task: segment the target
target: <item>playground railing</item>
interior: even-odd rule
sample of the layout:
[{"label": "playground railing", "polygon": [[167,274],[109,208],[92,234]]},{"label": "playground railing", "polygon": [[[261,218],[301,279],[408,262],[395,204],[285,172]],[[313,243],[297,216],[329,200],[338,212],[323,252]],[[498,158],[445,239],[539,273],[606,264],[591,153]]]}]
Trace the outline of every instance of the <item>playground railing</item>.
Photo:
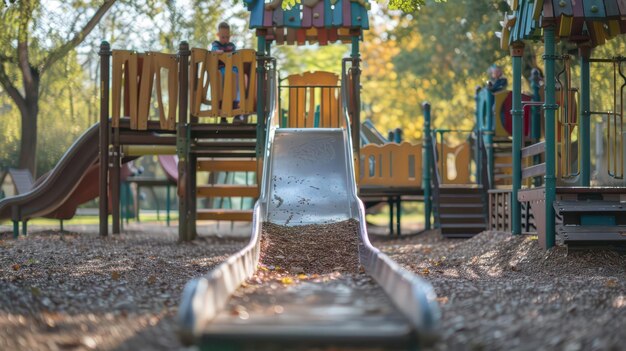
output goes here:
[{"label": "playground railing", "polygon": [[[130,129],[148,130],[148,122],[152,115],[158,115],[160,128],[166,130],[175,130],[178,102],[178,55],[153,52],[140,53],[126,50],[113,50],[112,55],[112,120],[111,125],[115,128],[119,127],[121,116],[130,117]],[[156,89],[156,96],[152,93]]]},{"label": "playground railing", "polygon": [[195,48],[191,50],[190,65],[190,112],[193,117],[230,117],[238,115],[247,115],[256,112],[256,58],[255,51],[250,48],[228,53],[217,53],[203,49]]},{"label": "playground railing", "polygon": [[445,134],[461,134],[472,133],[474,130],[450,129],[433,129],[433,138],[436,148],[438,156],[435,163],[440,177],[441,184],[476,184],[477,180],[471,180],[471,146],[468,138],[461,142],[454,146],[450,146],[445,139]]},{"label": "playground railing", "polygon": [[360,149],[360,178],[359,186],[410,187],[422,188],[422,143],[412,144],[408,142],[404,142],[400,144],[394,143],[388,143],[383,145],[369,144]]},{"label": "playground railing", "polygon": [[286,78],[287,85],[279,84],[279,103],[282,111],[282,105],[283,97],[288,97],[288,103],[280,122],[282,127],[295,128],[339,128],[345,125],[341,110],[342,98],[340,91],[341,87],[337,84],[339,80],[337,75],[329,72],[306,72],[302,74],[291,75]]}]

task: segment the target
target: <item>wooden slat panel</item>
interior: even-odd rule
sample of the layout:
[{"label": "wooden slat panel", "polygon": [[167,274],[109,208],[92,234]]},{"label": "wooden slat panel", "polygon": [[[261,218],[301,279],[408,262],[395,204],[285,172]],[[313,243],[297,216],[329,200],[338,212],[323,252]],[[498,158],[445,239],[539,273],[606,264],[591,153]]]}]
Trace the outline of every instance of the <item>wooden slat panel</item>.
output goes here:
[{"label": "wooden slat panel", "polygon": [[[174,55],[159,53],[155,55],[155,67],[156,81],[157,99],[159,114],[160,128],[167,130],[175,130],[178,103],[178,64],[177,57]],[[167,94],[168,112],[166,117],[165,111],[162,87],[161,81],[162,79],[161,73],[163,68],[167,70]]]},{"label": "wooden slat panel", "polygon": [[530,178],[533,177],[538,176],[545,175],[546,170],[546,166],[545,163],[543,163],[535,165],[522,169],[522,179]]},{"label": "wooden slat panel", "polygon": [[296,32],[296,36],[297,44],[300,45],[305,45],[306,43],[306,30],[304,29],[297,29]]},{"label": "wooden slat panel", "polygon": [[588,19],[606,19],[606,13],[604,4],[604,0],[584,0],[583,4],[584,10],[584,16]]},{"label": "wooden slat panel", "polygon": [[364,10],[364,8],[357,2],[351,2],[350,6],[351,10],[351,26],[354,27],[361,27],[363,18],[363,14],[362,10]]},{"label": "wooden slat panel", "polygon": [[333,23],[333,12],[332,7],[331,0],[323,0],[324,4],[324,10],[325,14],[324,19],[324,26],[327,28],[331,27]]},{"label": "wooden slat panel", "polygon": [[336,27],[338,26],[342,26],[343,24],[343,9],[342,0],[337,0],[334,5],[333,14],[332,25]]},{"label": "wooden slat panel", "polygon": [[287,28],[287,32],[286,41],[287,45],[292,45],[295,43],[296,37],[296,32],[297,30],[293,28]]},{"label": "wooden slat panel", "polygon": [[[273,14],[273,19],[272,19],[274,27],[282,27],[284,24],[284,12],[281,6],[277,7],[279,8],[274,9]],[[282,28],[275,28],[278,30],[280,29],[282,32]]]},{"label": "wooden slat panel", "polygon": [[255,185],[251,186],[239,185],[223,184],[210,186],[206,185],[197,187],[196,193],[198,197],[259,197],[259,188]]},{"label": "wooden slat panel", "polygon": [[285,29],[283,28],[275,28],[275,40],[277,45],[283,45],[285,41]]},{"label": "wooden slat panel", "polygon": [[[319,28],[321,28],[325,26],[325,12],[324,14],[325,6],[325,2],[326,1],[322,0],[315,5],[313,9],[312,18],[313,26]],[[329,15],[332,12],[328,12]]]},{"label": "wooden slat panel", "polygon": [[258,0],[254,3],[250,16],[250,28],[256,28],[261,27],[263,26],[263,22],[265,7],[264,1],[262,0]]},{"label": "wooden slat panel", "polygon": [[196,216],[197,220],[216,220],[239,221],[252,221],[253,215],[253,211],[239,210],[215,209],[208,210],[204,209],[205,210],[198,210]]},{"label": "wooden slat panel", "polygon": [[622,18],[626,16],[626,0],[617,0],[617,3],[620,14]]},{"label": "wooden slat panel", "polygon": [[536,155],[541,154],[545,152],[546,145],[545,141],[544,141],[525,147],[521,149],[521,157],[523,158]]},{"label": "wooden slat panel", "polygon": [[[272,25],[273,19],[273,10],[268,10],[267,7],[264,11],[263,20],[263,26],[268,28],[274,26]],[[259,1],[264,2],[261,0],[256,0]]]},{"label": "wooden slat panel", "polygon": [[[341,0],[342,11],[343,19],[343,26],[347,28],[351,28],[351,1],[349,0]],[[336,7],[338,4],[337,2]]]},{"label": "wooden slat panel", "polygon": [[607,18],[612,19],[616,19],[620,17],[620,13],[618,4],[617,0],[604,0],[605,10]]},{"label": "wooden slat panel", "polygon": [[577,35],[582,33],[583,26],[585,21],[585,16],[584,9],[582,1],[572,1],[573,20],[572,25],[572,33]]},{"label": "wooden slat panel", "polygon": [[302,6],[302,10],[301,27],[304,28],[310,28],[312,25],[312,16],[313,12],[311,7],[304,5]]},{"label": "wooden slat panel", "polygon": [[230,160],[226,159],[212,160],[203,160],[201,159],[197,161],[197,170],[200,171],[214,172],[215,171],[225,171],[248,172],[257,172],[257,160],[244,160],[236,159]]},{"label": "wooden slat panel", "polygon": [[291,8],[284,11],[284,18],[283,23],[286,27],[295,28],[300,28],[301,26],[301,21],[300,16],[301,6],[300,4],[296,4]]}]

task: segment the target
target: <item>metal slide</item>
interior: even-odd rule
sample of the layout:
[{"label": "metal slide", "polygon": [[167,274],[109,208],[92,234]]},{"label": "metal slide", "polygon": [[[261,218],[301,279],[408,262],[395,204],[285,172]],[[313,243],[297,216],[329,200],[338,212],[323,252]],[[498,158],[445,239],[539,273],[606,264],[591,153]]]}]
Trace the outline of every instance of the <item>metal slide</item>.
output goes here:
[{"label": "metal slide", "polygon": [[[206,276],[190,281],[185,288],[179,312],[182,339],[186,342],[200,343],[203,347],[218,349],[233,347],[241,349],[254,345],[253,349],[262,344],[277,345],[316,345],[323,344],[372,347],[377,346],[411,349],[422,343],[430,341],[436,333],[440,315],[434,291],[430,284],[401,267],[370,244],[366,227],[364,207],[357,194],[349,128],[317,129],[296,129],[278,128],[270,115],[260,199],[255,204],[251,239],[247,246],[232,256]],[[371,289],[360,289],[349,281],[341,280],[328,284],[316,284],[305,283],[298,286],[280,289],[273,294],[285,308],[285,312],[277,315],[252,315],[243,320],[224,309],[233,293],[245,280],[253,275],[259,262],[261,228],[265,222],[291,226],[307,224],[322,224],[353,219],[359,222],[358,252],[360,263],[377,284]],[[314,303],[300,302],[299,297],[315,295]],[[381,292],[375,300],[371,297],[373,289]]]},{"label": "metal slide", "polygon": [[[78,201],[83,201],[84,194],[86,188],[93,188],[97,191],[98,178],[93,176],[98,174],[96,164],[98,159],[99,123],[96,123],[75,141],[50,173],[41,182],[37,181],[35,187],[29,192],[4,199],[0,201],[0,220],[9,219],[16,215],[22,220],[50,215],[57,211],[73,216]],[[67,210],[59,211],[69,201]],[[55,218],[66,219],[61,216]]]}]

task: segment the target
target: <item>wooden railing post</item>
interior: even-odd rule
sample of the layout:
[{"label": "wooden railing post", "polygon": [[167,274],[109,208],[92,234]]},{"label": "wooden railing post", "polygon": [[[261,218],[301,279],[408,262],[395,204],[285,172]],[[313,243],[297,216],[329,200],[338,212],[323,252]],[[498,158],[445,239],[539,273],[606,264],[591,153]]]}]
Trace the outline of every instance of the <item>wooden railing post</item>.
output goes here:
[{"label": "wooden railing post", "polygon": [[521,99],[521,68],[524,46],[524,42],[516,42],[511,45],[511,53],[513,64],[512,108],[513,130],[512,161],[513,165],[512,204],[512,234],[517,235],[521,234],[521,207],[518,198],[518,193],[521,187],[521,150],[523,138],[522,124],[523,114]]},{"label": "wooden railing post", "polygon": [[431,158],[432,154],[431,125],[430,127],[431,119],[431,105],[427,102],[422,103],[424,118],[423,142],[422,149],[422,185],[424,193],[424,201],[425,207],[424,214],[425,230],[431,230],[431,211],[432,207],[431,190],[431,172],[432,162]]},{"label": "wooden railing post", "polygon": [[101,61],[100,70],[100,105],[99,148],[99,234],[102,236],[108,236],[108,171],[109,161],[108,157],[109,145],[109,81],[111,49],[108,42],[104,41],[101,43],[99,53]]},{"label": "wooden railing post", "polygon": [[555,100],[555,32],[554,25],[550,25],[544,28],[544,50],[545,84],[545,102],[544,106],[545,114],[545,139],[546,143],[545,160],[546,166],[544,182],[545,186],[545,242],[539,243],[545,248],[549,248],[555,245],[555,211],[553,205],[556,195],[556,186],[555,163],[556,152],[555,127],[555,111],[558,107]]}]

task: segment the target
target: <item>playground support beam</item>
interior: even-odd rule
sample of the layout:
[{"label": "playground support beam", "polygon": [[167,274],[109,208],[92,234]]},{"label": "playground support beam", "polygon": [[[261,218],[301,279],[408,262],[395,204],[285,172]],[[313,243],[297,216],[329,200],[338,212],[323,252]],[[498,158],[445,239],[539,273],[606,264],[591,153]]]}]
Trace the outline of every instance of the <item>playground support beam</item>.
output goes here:
[{"label": "playground support beam", "polygon": [[554,25],[550,25],[544,29],[544,55],[543,55],[545,71],[545,98],[544,111],[545,119],[545,140],[546,144],[545,159],[546,169],[544,178],[545,194],[545,242],[540,244],[546,249],[554,246],[555,240],[555,211],[553,205],[556,195],[555,151],[556,151],[555,138],[555,112],[557,108],[555,97],[555,59],[557,58],[555,54],[555,32]]},{"label": "playground support beam", "polygon": [[521,70],[522,58],[525,46],[523,42],[516,42],[511,45],[511,52],[513,67],[512,107],[511,113],[513,120],[513,142],[512,149],[513,177],[511,206],[512,220],[512,234],[517,235],[521,234],[521,206],[518,197],[518,193],[521,187],[521,150],[523,138],[522,127],[523,112],[521,101],[521,81],[522,75]]},{"label": "playground support beam", "polygon": [[580,95],[580,118],[579,137],[580,143],[579,143],[581,158],[581,167],[580,171],[581,175],[581,186],[588,187],[590,184],[590,174],[591,170],[590,159],[590,78],[590,64],[591,48],[588,43],[580,46],[579,49],[581,70]]},{"label": "playground support beam", "polygon": [[424,193],[424,201],[425,207],[424,214],[425,230],[431,230],[431,212],[432,208],[431,189],[431,167],[432,163],[431,159],[432,155],[431,124],[431,105],[427,102],[422,103],[424,118],[423,142],[422,151],[422,185]]},{"label": "playground support beam", "polygon": [[[266,50],[269,48],[265,36],[268,32],[263,29],[257,29],[257,47],[256,58],[257,62],[256,71],[257,76],[256,80],[257,88],[257,104],[256,108],[257,118],[257,161],[260,169],[265,152],[265,145],[267,125],[265,109],[267,80],[265,67],[266,59]],[[260,171],[258,174],[262,174]]]},{"label": "playground support beam", "polygon": [[[195,173],[195,169],[190,168],[190,128],[188,116],[188,61],[190,53],[189,44],[184,41],[180,43],[178,52],[179,60],[179,117],[177,127],[177,141],[176,146],[179,159],[178,167],[179,177],[178,187],[179,203],[179,241],[189,241],[194,238],[195,230],[195,212],[192,216],[193,207],[191,206],[192,198],[192,177],[191,173]],[[193,222],[191,226],[189,222]]]},{"label": "playground support beam", "polygon": [[119,128],[114,128],[112,132],[113,144],[110,157],[112,161],[109,181],[110,182],[112,221],[112,234],[118,234],[121,232],[120,227],[120,186],[121,164],[120,133]]},{"label": "playground support beam", "polygon": [[352,83],[353,85],[352,90],[353,94],[351,103],[353,104],[351,109],[352,113],[351,120],[352,144],[355,169],[355,176],[358,182],[359,178],[360,146],[360,111],[361,107],[360,92],[360,53],[359,42],[361,33],[360,29],[355,31],[351,31],[351,55],[352,63],[351,67],[352,77]]},{"label": "playground support beam", "polygon": [[108,42],[104,41],[101,43],[99,53],[101,62],[100,67],[100,104],[99,149],[99,234],[102,236],[108,236],[108,168],[109,162],[108,158],[109,140],[109,89],[110,67],[111,48]]}]

